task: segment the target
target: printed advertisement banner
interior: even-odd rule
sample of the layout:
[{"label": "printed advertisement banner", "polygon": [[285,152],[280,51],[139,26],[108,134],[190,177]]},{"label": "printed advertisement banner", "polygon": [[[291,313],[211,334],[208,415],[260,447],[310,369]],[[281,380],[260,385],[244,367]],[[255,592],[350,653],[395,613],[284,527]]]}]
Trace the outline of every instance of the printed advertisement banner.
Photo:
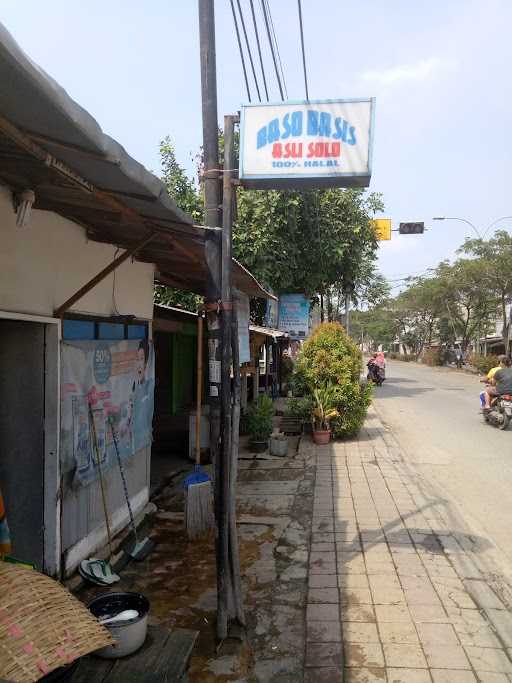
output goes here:
[{"label": "printed advertisement banner", "polygon": [[267,299],[266,305],[266,309],[265,322],[266,326],[273,329],[277,329],[278,323],[278,301],[271,299]]},{"label": "printed advertisement banner", "polygon": [[141,449],[151,444],[154,400],[154,359],[153,346],[145,340],[124,340],[120,341],[88,341],[66,342],[62,344],[61,385],[61,456],[63,472],[72,472],[75,485],[86,485],[98,478],[97,453],[104,470],[117,464],[111,422],[121,457],[128,458]]},{"label": "printed advertisement banner", "polygon": [[241,124],[240,179],[244,185],[255,189],[326,187],[366,187],[370,184],[373,135],[374,98],[351,100],[333,100],[272,104],[243,105],[242,110]]},{"label": "printed advertisement banner", "polygon": [[249,331],[250,309],[250,304],[249,297],[243,293],[235,289],[236,304],[237,308],[238,336],[239,338],[239,360],[240,364],[250,362],[251,358],[250,352]]},{"label": "printed advertisement banner", "polygon": [[309,300],[302,294],[282,294],[279,299],[279,330],[288,333],[292,340],[297,340],[304,339],[308,336],[309,330]]}]

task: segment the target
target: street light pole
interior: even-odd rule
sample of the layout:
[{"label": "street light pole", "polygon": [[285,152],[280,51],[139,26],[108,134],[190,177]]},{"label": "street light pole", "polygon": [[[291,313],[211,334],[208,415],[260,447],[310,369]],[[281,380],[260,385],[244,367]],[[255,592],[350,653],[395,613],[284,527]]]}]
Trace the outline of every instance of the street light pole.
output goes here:
[{"label": "street light pole", "polygon": [[449,217],[439,216],[437,217],[433,217],[432,221],[433,220],[437,221],[450,220],[454,220],[463,222],[470,226],[473,230],[479,239],[483,239],[483,238],[479,231],[474,224],[467,220],[467,219],[456,217]]},{"label": "street light pole", "polygon": [[468,220],[464,218],[456,217],[450,217],[439,216],[432,219],[436,221],[449,220],[455,220],[463,222],[469,225],[473,230],[479,239],[484,240],[489,230],[495,225],[500,222],[504,220],[512,220],[512,216],[504,216],[496,219],[481,233],[475,225]]}]

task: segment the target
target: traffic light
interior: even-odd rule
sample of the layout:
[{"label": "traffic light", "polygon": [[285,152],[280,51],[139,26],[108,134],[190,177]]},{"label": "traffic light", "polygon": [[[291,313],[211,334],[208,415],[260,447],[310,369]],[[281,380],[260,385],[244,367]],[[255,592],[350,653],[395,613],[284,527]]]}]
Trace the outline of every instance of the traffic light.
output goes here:
[{"label": "traffic light", "polygon": [[399,223],[399,233],[404,235],[411,234],[423,234],[424,230],[424,222],[411,222],[407,223]]}]

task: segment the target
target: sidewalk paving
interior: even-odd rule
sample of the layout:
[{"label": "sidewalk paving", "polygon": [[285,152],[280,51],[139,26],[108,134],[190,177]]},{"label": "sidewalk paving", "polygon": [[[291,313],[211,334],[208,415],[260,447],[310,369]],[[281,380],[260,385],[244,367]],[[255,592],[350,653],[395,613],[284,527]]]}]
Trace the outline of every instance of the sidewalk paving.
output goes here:
[{"label": "sidewalk paving", "polygon": [[492,574],[479,555],[485,558],[486,541],[463,533],[448,502],[432,494],[428,485],[413,468],[391,433],[384,426],[372,408],[359,440],[314,448],[316,471],[306,618],[306,636],[305,683],[357,682],[386,681],[390,683],[472,683],[504,683],[512,681],[512,616],[503,586],[496,590]]}]

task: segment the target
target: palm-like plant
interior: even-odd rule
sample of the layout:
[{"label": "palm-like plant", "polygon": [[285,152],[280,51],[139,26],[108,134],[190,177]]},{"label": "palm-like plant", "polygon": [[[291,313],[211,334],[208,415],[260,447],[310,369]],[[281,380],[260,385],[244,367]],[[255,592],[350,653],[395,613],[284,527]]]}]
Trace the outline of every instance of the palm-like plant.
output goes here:
[{"label": "palm-like plant", "polygon": [[313,425],[314,430],[319,431],[328,431],[330,428],[330,420],[340,415],[336,408],[337,398],[335,385],[328,384],[323,387],[315,389],[313,393],[314,405],[312,413]]}]

